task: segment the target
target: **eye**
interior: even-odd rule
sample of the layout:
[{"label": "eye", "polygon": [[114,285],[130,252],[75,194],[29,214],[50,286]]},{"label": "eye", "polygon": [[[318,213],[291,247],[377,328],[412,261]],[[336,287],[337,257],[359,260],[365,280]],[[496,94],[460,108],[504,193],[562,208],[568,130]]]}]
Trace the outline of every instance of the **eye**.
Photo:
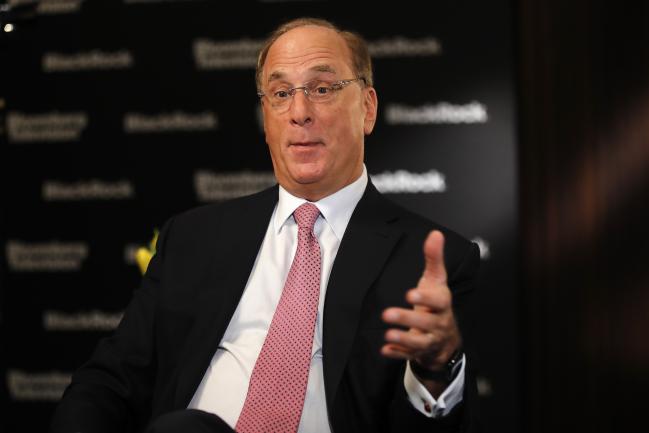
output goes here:
[{"label": "eye", "polygon": [[278,90],[273,93],[273,96],[278,99],[287,99],[289,96],[289,92],[286,90]]},{"label": "eye", "polygon": [[314,93],[320,95],[327,95],[330,91],[331,93],[332,88],[329,86],[320,85],[314,89]]}]

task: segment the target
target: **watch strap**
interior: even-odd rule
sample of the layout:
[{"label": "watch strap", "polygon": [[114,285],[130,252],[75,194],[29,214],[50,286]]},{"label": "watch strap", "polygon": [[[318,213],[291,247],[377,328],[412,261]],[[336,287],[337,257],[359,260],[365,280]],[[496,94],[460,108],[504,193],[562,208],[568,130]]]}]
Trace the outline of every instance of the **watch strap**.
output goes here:
[{"label": "watch strap", "polygon": [[441,370],[431,370],[422,366],[414,360],[410,360],[410,367],[413,373],[419,378],[425,380],[433,380],[443,382],[452,382],[455,378],[460,369],[461,364],[464,354],[463,350],[461,348],[456,350]]}]

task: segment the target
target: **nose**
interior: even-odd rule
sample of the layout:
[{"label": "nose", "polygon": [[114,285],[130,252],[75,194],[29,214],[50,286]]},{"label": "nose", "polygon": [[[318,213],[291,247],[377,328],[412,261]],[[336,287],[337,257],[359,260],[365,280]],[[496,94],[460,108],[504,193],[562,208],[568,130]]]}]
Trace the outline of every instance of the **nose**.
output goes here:
[{"label": "nose", "polygon": [[312,106],[308,99],[303,89],[298,89],[291,98],[289,110],[291,124],[295,126],[305,126],[308,124],[312,123],[313,119]]}]

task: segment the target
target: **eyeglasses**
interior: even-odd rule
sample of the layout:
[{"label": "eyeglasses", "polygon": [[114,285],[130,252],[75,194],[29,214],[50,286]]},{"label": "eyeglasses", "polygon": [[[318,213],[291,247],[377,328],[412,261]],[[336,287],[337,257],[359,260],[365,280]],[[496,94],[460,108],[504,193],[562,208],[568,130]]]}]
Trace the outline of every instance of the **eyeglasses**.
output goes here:
[{"label": "eyeglasses", "polygon": [[257,92],[260,98],[266,96],[272,107],[278,110],[289,109],[289,102],[298,90],[303,91],[308,100],[315,103],[319,103],[331,101],[335,97],[336,93],[355,81],[361,80],[366,84],[365,77],[357,77],[357,78],[341,80],[333,82],[318,79],[310,81],[301,86],[290,88],[282,88],[282,87],[271,89],[269,93]]}]

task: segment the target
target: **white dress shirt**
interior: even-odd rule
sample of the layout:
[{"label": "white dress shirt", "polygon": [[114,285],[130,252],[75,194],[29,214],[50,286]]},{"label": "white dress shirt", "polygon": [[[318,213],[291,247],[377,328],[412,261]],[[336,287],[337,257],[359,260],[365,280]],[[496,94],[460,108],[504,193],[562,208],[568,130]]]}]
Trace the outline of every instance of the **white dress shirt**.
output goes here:
[{"label": "white dress shirt", "polygon": [[[293,196],[280,186],[279,199],[269,222],[265,237],[248,280],[243,295],[207,370],[188,407],[202,410],[216,414],[234,429],[244,404],[252,371],[263,344],[297,248],[297,225],[292,217],[293,211],[307,200]],[[367,172],[364,166],[362,175],[355,182],[315,203],[321,213],[313,227],[321,248],[322,269],[318,311],[314,336],[311,362],[304,406],[298,430],[301,433],[314,432],[330,433],[325,394],[322,356],[323,308],[328,280],[338,249],[354,209],[364,193],[368,180]],[[427,416],[434,417],[446,415],[461,400],[464,383],[464,361],[460,373],[436,401],[416,378],[408,366],[404,379],[404,385],[414,407]]]}]

